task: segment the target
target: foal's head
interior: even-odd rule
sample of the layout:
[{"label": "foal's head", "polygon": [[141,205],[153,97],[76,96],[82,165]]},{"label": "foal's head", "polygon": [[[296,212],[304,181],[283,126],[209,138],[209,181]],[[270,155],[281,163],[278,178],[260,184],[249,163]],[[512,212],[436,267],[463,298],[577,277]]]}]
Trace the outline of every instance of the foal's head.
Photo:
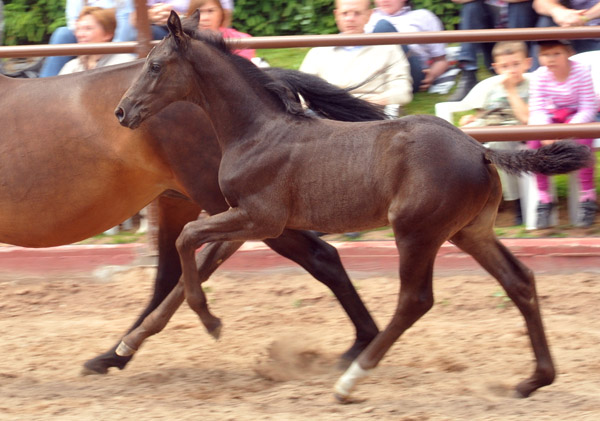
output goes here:
[{"label": "foal's head", "polygon": [[[194,63],[198,66],[200,59],[206,63],[223,63],[230,62],[232,66],[220,72],[212,71],[217,79],[232,71],[239,71],[247,83],[265,91],[263,97],[268,98],[283,112],[307,119],[298,97],[298,93],[275,73],[273,77],[243,58],[234,54],[231,48],[220,35],[209,31],[198,31],[199,10],[197,10],[182,22],[176,13],[172,11],[167,23],[169,34],[149,53],[141,74],[125,94],[114,112],[121,124],[132,129],[137,127],[145,120],[174,101],[206,98],[204,93],[196,90],[202,88]],[[194,40],[202,41],[195,44]]]},{"label": "foal's head", "polygon": [[[195,75],[193,64],[189,58],[191,47],[192,38],[185,33],[181,21],[176,13],[172,11],[167,23],[169,35],[153,48],[147,58],[141,73],[124,95],[116,109],[115,114],[121,124],[133,129],[138,127],[145,120],[158,112],[173,102],[187,99],[192,91],[194,85]],[[198,20],[198,11],[194,12],[196,23]]]}]

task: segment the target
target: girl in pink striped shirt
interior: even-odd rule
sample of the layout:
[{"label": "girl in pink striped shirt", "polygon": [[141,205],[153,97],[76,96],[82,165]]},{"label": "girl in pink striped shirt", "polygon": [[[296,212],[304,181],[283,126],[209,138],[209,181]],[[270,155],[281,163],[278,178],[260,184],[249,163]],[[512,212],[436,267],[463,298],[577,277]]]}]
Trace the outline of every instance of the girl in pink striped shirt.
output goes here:
[{"label": "girl in pink striped shirt", "polygon": [[[529,109],[529,125],[560,123],[586,123],[594,121],[598,109],[589,68],[569,59],[573,52],[569,42],[564,40],[540,41],[539,60],[541,67],[535,71],[530,82]],[[581,185],[580,204],[577,226],[587,227],[593,224],[597,207],[596,202],[596,193],[594,179],[594,164],[579,171],[578,176]],[[537,211],[537,228],[541,229],[549,227],[550,214],[553,204],[553,199],[549,189],[549,181],[547,176],[536,174],[540,198]],[[536,148],[556,140],[537,140],[528,142],[529,147]],[[578,143],[587,145],[591,148],[593,139],[575,139]]]}]

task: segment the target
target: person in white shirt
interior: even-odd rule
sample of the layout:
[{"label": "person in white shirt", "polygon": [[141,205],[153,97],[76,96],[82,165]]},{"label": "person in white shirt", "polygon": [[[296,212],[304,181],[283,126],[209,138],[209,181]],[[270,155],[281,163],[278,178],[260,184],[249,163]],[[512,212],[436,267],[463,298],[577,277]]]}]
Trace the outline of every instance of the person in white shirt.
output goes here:
[{"label": "person in white shirt", "polygon": [[[412,100],[412,81],[408,62],[402,50],[396,45],[376,45],[372,46],[334,47],[319,47],[310,49],[299,70],[318,76],[339,87],[346,88],[355,86],[371,78],[367,83],[352,91],[356,96],[382,106],[393,105],[401,106],[408,103]],[[336,0],[336,6],[334,13],[336,23],[342,35],[347,34],[359,34],[364,33],[364,28],[371,14],[370,4],[369,0]]]},{"label": "person in white shirt", "polygon": [[[411,9],[410,0],[375,0],[375,8],[372,13],[369,20],[365,26],[365,32],[370,33],[439,31],[443,31],[444,27],[440,19],[430,11],[425,9]],[[410,66],[411,74],[413,81],[413,92],[422,91],[427,91],[434,81],[448,69],[449,65],[446,59],[445,43],[434,43],[432,44],[418,44],[402,45],[403,51],[407,56]]]}]

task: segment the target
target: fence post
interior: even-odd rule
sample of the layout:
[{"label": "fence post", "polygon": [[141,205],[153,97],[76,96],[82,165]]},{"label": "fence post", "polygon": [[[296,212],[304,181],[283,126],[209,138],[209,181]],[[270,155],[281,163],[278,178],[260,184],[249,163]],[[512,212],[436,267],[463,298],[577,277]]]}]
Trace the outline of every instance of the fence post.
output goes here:
[{"label": "fence post", "polygon": [[145,58],[151,49],[151,40],[152,42],[151,28],[147,12],[146,0],[135,0],[136,17],[137,27],[137,43],[136,52],[139,58]]}]

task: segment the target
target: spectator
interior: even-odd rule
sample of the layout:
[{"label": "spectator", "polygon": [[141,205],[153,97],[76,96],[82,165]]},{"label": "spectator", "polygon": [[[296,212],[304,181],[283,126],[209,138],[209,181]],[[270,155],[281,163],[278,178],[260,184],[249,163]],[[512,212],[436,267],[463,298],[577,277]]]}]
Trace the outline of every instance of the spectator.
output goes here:
[{"label": "spectator", "polygon": [[[408,61],[401,49],[394,45],[381,45],[377,46],[327,47],[319,47],[311,49],[306,56],[300,68],[301,71],[319,76],[329,82],[343,88],[354,86],[374,76],[367,83],[353,91],[355,95],[372,102],[383,106],[393,104],[404,105],[412,100],[412,86]],[[364,28],[371,14],[370,4],[369,0],[336,0],[336,8],[334,14],[337,26],[341,34],[359,34],[364,33]]]},{"label": "spectator", "polygon": [[[598,4],[598,0],[569,0],[570,8],[564,5],[558,0],[533,0],[533,6],[535,10],[540,16],[538,20],[537,27],[543,27],[558,26],[563,27],[584,26],[597,26],[600,22],[599,16],[600,12]],[[572,41],[572,47],[576,53],[598,50],[600,49],[600,39],[578,39]]]},{"label": "spectator", "polygon": [[[66,7],[67,26],[57,28],[53,33],[49,42],[51,44],[61,44],[76,43],[77,40],[74,33],[76,22],[84,6],[107,8],[115,8],[117,25],[115,31],[113,39],[114,42],[135,40],[136,34],[129,21],[130,15],[134,9],[133,0],[67,0]],[[73,56],[50,56],[45,59],[40,73],[40,77],[56,76],[66,63],[74,58]]]},{"label": "spectator", "polygon": [[508,4],[507,17],[507,24],[509,28],[531,28],[536,26],[539,17],[533,8],[533,0],[506,0]]},{"label": "spectator", "polygon": [[[166,0],[162,1],[154,0],[147,0],[147,8],[148,19],[151,25],[152,38],[155,40],[160,40],[168,34],[168,30],[166,24],[171,10],[175,10],[178,14],[183,15],[187,12],[189,5],[189,0]],[[130,22],[133,27],[137,27],[137,18],[136,13],[134,10],[130,16]]]},{"label": "spectator", "polygon": [[[484,107],[475,114],[464,115],[459,122],[459,126],[479,126],[527,124],[529,116],[528,105],[528,98],[529,84],[524,75],[530,67],[532,59],[528,57],[527,46],[524,42],[505,41],[496,43],[492,49],[493,61],[492,65],[498,76],[496,85],[492,87],[484,100]],[[518,176],[508,174],[498,169],[502,183],[504,200],[508,202],[514,201],[515,225],[519,225],[523,223],[518,185]],[[521,142],[507,141],[489,142],[487,146],[494,149],[515,150],[520,147]]]},{"label": "spectator", "polygon": [[[76,39],[78,43],[89,43],[110,42],[114,36],[117,22],[116,21],[115,9],[105,9],[98,7],[84,7],[76,23],[75,32]],[[58,74],[65,74],[88,70],[95,68],[122,63],[134,60],[136,56],[129,54],[97,54],[93,55],[83,55],[75,58],[66,63]]]},{"label": "spectator", "polygon": [[583,12],[580,17],[580,21],[584,24],[588,23],[593,20],[593,21],[597,22],[599,17],[600,19],[600,2],[596,2],[596,4]]},{"label": "spectator", "polygon": [[[191,0],[187,14],[189,15],[198,8],[200,12],[199,29],[204,30],[211,30],[215,32],[220,32],[224,38],[247,38],[252,36],[241,32],[227,26],[231,21],[231,10],[227,11],[224,7],[225,2],[217,0]],[[255,49],[244,49],[242,50],[235,50],[234,53],[250,60],[256,58]],[[230,1],[228,6],[233,7]]]},{"label": "spectator", "polygon": [[[574,123],[586,123],[594,121],[598,109],[593,86],[592,78],[588,67],[568,59],[572,54],[573,50],[569,41],[561,40],[539,42],[539,61],[541,66],[532,75],[530,90],[530,115],[529,124]],[[594,163],[589,167],[579,170],[578,175],[581,187],[577,226],[587,227],[593,224],[597,207],[594,177]],[[537,209],[537,229],[547,228],[550,224],[550,213],[553,206],[553,198],[549,189],[548,177],[540,174],[536,174],[540,200]],[[538,148],[543,145],[554,142],[554,140],[534,140],[527,143],[532,148]],[[591,147],[594,139],[575,139],[579,143]]]},{"label": "spectator", "polygon": [[[507,9],[505,3],[500,0],[452,0],[454,3],[461,4],[460,19],[459,30],[466,30],[489,29],[503,26],[504,22],[502,21]],[[449,99],[449,101],[461,101],[467,94],[477,83],[478,58],[477,55],[479,49],[483,53],[484,63],[487,69],[491,69],[493,43],[488,42],[486,43],[462,43],[458,59],[460,67],[462,71],[461,78],[454,94]]]},{"label": "spectator", "polygon": [[[407,32],[440,31],[444,29],[442,22],[431,11],[424,9],[411,10],[410,0],[375,0],[376,7],[365,27],[365,32]],[[410,70],[413,83],[413,92],[428,90],[435,80],[448,69],[448,63],[446,57],[445,43],[435,44],[413,44],[402,47],[410,64]]]}]

